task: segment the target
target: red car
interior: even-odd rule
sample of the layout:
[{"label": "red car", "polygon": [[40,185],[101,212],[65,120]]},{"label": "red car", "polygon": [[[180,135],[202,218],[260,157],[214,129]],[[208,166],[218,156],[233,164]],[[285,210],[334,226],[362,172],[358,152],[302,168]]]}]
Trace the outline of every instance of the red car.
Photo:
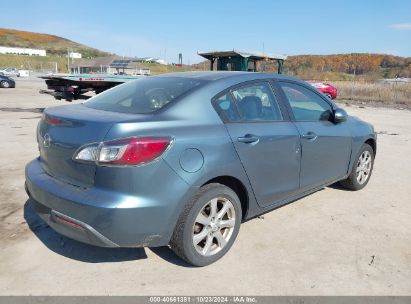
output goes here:
[{"label": "red car", "polygon": [[308,81],[308,83],[324,94],[331,99],[335,99],[337,96],[337,89],[333,86],[329,84],[325,83],[312,81]]}]

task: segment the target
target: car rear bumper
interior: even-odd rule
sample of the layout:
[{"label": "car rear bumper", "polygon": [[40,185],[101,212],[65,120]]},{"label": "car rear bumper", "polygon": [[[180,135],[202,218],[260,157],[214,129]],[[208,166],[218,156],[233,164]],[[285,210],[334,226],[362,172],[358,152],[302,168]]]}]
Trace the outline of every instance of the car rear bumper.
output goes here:
[{"label": "car rear bumper", "polygon": [[[77,220],[51,209],[44,205],[38,202],[31,198],[30,203],[30,207],[52,228],[57,232],[70,238],[84,243],[91,244],[96,246],[105,247],[119,247],[119,245],[115,243],[108,239],[93,228],[89,225],[83,222]],[[30,197],[30,193],[26,185],[26,192]]]},{"label": "car rear bumper", "polygon": [[96,187],[82,188],[65,183],[47,174],[43,169],[39,160],[35,159],[26,166],[26,191],[31,199],[30,204],[34,211],[56,231],[61,234],[84,243],[105,247],[128,247],[163,246],[168,244],[178,217],[185,202],[195,190],[190,187],[171,170],[166,164],[160,173],[169,175],[175,182],[174,186],[180,195],[171,195],[165,200],[159,200],[155,194],[132,195],[100,189]]}]

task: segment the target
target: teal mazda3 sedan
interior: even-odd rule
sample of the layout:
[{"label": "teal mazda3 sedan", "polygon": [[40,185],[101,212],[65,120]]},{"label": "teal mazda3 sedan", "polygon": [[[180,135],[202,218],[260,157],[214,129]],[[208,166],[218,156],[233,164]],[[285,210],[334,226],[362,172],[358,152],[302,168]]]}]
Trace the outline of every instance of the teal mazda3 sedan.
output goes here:
[{"label": "teal mazda3 sedan", "polygon": [[40,155],[26,166],[26,188],[32,208],[57,232],[70,238],[97,246],[116,247],[169,246],[183,259],[195,266],[205,266],[218,260],[230,249],[238,234],[241,222],[288,203],[336,182],[351,190],[360,190],[369,182],[376,153],[376,135],[371,125],[347,114],[331,100],[305,82],[288,76],[264,73],[230,72],[184,72],[144,78],[112,88],[80,104],[47,108],[38,126],[37,137]]}]

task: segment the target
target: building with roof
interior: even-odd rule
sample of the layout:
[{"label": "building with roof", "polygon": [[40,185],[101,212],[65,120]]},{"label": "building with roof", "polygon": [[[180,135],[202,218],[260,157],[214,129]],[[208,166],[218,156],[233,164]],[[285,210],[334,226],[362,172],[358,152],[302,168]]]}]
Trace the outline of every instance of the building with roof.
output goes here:
[{"label": "building with roof", "polygon": [[156,63],[164,65],[168,65],[169,63],[163,59],[156,58],[152,57],[145,57],[141,58],[136,58],[135,61],[140,62],[152,63]]},{"label": "building with roof", "polygon": [[20,55],[39,56],[46,56],[46,50],[38,49],[25,48],[15,47],[0,46],[0,54],[13,54]]},{"label": "building with roof", "polygon": [[76,59],[80,59],[82,58],[82,54],[77,52],[69,52],[68,57],[71,58]]},{"label": "building with roof", "polygon": [[133,59],[114,55],[111,56],[103,57],[99,57],[92,59],[84,59],[74,64],[70,65],[69,69],[71,74],[103,73],[106,74],[116,74],[139,75],[150,75],[150,69],[138,62]]},{"label": "building with roof", "polygon": [[210,70],[213,70],[216,62],[216,69],[222,71],[246,71],[257,72],[257,61],[277,61],[278,73],[281,74],[282,72],[284,60],[288,59],[286,55],[276,54],[277,55],[260,54],[241,51],[233,49],[234,50],[222,51],[198,52],[198,55],[210,60]]}]

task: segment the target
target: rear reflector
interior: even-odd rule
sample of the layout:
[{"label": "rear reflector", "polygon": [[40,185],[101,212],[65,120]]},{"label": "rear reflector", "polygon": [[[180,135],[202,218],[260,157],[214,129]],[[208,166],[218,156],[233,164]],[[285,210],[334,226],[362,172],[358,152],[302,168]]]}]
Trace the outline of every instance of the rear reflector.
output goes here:
[{"label": "rear reflector", "polygon": [[82,230],[85,230],[85,228],[81,225],[73,221],[63,217],[56,214],[54,214],[56,221],[67,226],[71,226],[69,227]]}]

